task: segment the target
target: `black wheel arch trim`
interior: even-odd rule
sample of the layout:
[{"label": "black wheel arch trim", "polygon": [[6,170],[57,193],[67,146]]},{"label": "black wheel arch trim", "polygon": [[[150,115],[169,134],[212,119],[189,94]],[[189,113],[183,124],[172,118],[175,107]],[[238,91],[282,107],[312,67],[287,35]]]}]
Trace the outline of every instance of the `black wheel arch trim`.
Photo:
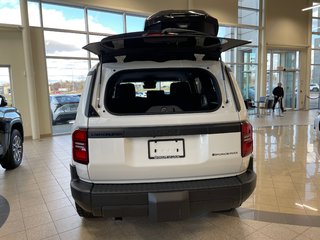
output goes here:
[{"label": "black wheel arch trim", "polygon": [[[23,124],[21,120],[17,118],[18,119],[15,119],[11,122],[10,127],[10,131],[11,133],[13,129],[17,129],[20,133],[23,141],[24,137],[24,133]],[[13,127],[15,126],[20,126],[18,127]]]},{"label": "black wheel arch trim", "polygon": [[[24,133],[22,119],[21,121],[20,115],[16,115],[20,117],[16,117],[10,120],[8,117],[8,121],[6,121],[4,128],[3,137],[2,141],[3,151],[5,154],[9,148],[11,140],[11,134],[13,129],[17,129],[20,132],[22,140],[22,144],[24,141]],[[19,126],[20,127],[15,127],[15,126]]]}]

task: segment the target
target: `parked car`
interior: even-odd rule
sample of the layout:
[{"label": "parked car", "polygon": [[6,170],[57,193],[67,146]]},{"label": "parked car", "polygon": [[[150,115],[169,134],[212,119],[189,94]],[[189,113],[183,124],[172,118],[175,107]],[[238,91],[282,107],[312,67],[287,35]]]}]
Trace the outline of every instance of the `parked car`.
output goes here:
[{"label": "parked car", "polygon": [[50,95],[50,104],[52,119],[52,124],[54,125],[59,122],[61,123],[63,122],[67,122],[75,119],[79,102],[80,100],[80,95],[78,94],[59,94],[57,95]]},{"label": "parked car", "polygon": [[21,164],[23,156],[23,147],[24,135],[22,119],[20,114],[15,107],[7,107],[7,102],[5,98],[0,95],[0,163],[3,168],[8,170],[17,168]]},{"label": "parked car", "polygon": [[[242,40],[216,38],[218,21],[202,11],[183,11],[173,10],[157,13],[146,20],[145,31],[111,36],[104,39],[100,42],[87,45],[85,49],[99,56],[100,62],[88,72],[86,85],[79,104],[78,112],[72,131],[73,158],[71,164],[71,190],[78,214],[84,217],[102,216],[109,217],[141,216],[147,215],[154,221],[180,220],[199,213],[232,209],[240,206],[252,193],[256,184],[256,175],[253,170],[253,150],[252,127],[247,118],[247,113],[241,93],[231,70],[220,59],[221,52],[248,43]],[[136,86],[143,86],[146,93],[143,97],[137,94]]]},{"label": "parked car", "polygon": [[315,83],[310,83],[310,92],[319,92],[319,84]]}]

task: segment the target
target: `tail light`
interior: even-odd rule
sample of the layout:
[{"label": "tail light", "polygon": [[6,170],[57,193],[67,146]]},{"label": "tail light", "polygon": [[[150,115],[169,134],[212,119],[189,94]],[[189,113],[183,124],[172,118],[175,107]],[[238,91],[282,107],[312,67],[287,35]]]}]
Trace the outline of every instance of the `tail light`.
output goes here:
[{"label": "tail light", "polygon": [[250,123],[246,121],[242,123],[241,128],[241,153],[242,157],[245,157],[251,154],[253,150],[253,144],[252,131],[252,127]]},{"label": "tail light", "polygon": [[75,131],[74,131],[72,135],[72,143],[73,157],[74,161],[84,164],[88,164],[89,163],[88,152],[87,130],[88,129],[79,129]]}]

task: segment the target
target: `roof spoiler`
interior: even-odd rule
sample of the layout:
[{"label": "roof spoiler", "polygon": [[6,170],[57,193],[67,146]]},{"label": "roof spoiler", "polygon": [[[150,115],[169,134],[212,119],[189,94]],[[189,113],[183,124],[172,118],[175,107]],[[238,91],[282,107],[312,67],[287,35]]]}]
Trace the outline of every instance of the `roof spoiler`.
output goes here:
[{"label": "roof spoiler", "polygon": [[103,39],[99,42],[91,43],[85,46],[84,48],[92,53],[96,54],[102,62],[117,62],[118,57],[123,56],[123,60],[124,62],[144,60],[160,61],[177,60],[196,60],[196,55],[203,55],[203,60],[219,60],[221,53],[230,49],[250,43],[249,41],[226,38],[221,38],[208,34],[191,30],[177,29],[165,29],[160,32],[156,31],[149,31],[129,33],[110,36]]}]

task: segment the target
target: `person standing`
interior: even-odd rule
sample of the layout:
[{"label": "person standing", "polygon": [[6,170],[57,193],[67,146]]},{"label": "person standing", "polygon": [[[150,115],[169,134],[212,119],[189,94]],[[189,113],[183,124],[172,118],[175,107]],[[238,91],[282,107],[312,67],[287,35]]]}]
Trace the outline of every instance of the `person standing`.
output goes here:
[{"label": "person standing", "polygon": [[282,84],[279,82],[277,87],[274,88],[272,94],[273,92],[274,98],[273,108],[272,106],[273,111],[274,111],[276,103],[279,101],[281,111],[284,112],[285,112],[285,111],[282,104],[282,100],[284,96],[284,91],[282,87]]}]

